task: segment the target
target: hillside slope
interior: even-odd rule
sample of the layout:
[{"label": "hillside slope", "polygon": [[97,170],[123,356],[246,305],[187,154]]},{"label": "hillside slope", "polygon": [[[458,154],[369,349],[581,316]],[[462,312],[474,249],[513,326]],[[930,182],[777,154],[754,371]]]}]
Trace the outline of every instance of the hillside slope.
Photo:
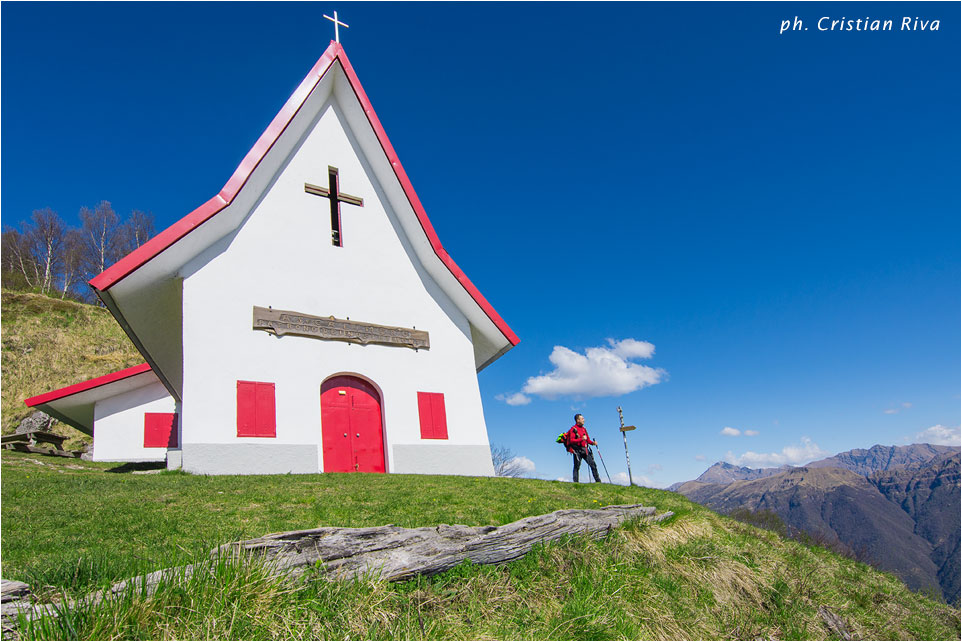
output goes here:
[{"label": "hillside slope", "polygon": [[[141,363],[143,359],[120,327],[107,310],[96,306],[53,298],[43,295],[3,290],[0,294],[0,318],[2,322],[2,350],[0,354],[0,367],[2,371],[2,434],[12,433],[21,420],[33,412],[22,403],[26,398]],[[69,436],[78,437],[82,434],[63,424],[56,423],[53,430]]]},{"label": "hillside slope", "polygon": [[[959,448],[916,444],[902,447],[876,446],[870,449],[849,451],[807,466],[750,480],[716,484],[693,481],[680,484],[676,489],[692,500],[727,514],[739,509],[753,512],[768,511],[775,513],[791,528],[841,543],[848,550],[882,569],[897,573],[912,589],[938,588],[949,603],[959,601],[960,482],[959,477]],[[841,467],[828,467],[833,462]]]},{"label": "hillside slope", "polygon": [[931,544],[915,533],[915,523],[904,511],[881,495],[875,486],[864,477],[847,470],[831,468],[796,468],[778,475],[750,481],[739,481],[726,485],[682,486],[678,491],[695,501],[727,515],[739,507],[753,512],[770,511],[780,516],[789,527],[845,544],[856,554],[871,561],[878,567],[895,573],[912,589],[936,589],[938,568],[930,558]]},{"label": "hillside slope", "polygon": [[133,573],[185,561],[183,554],[249,535],[319,526],[428,525],[440,523],[499,524],[561,508],[584,508],[617,503],[640,503],[675,512],[675,517],[659,525],[623,527],[598,541],[577,537],[535,550],[515,562],[499,566],[463,565],[437,576],[393,584],[380,581],[330,582],[309,575],[297,581],[272,581],[256,567],[228,565],[163,587],[150,599],[131,595],[21,633],[27,638],[118,639],[837,639],[847,632],[861,639],[959,639],[959,614],[953,609],[909,590],[893,577],[816,547],[806,546],[721,516],[674,493],[652,489],[517,479],[399,475],[341,474],[247,477],[206,477],[164,472],[150,476],[113,472],[106,465],[4,452],[2,458],[3,575],[36,586],[50,585],[74,594]]}]

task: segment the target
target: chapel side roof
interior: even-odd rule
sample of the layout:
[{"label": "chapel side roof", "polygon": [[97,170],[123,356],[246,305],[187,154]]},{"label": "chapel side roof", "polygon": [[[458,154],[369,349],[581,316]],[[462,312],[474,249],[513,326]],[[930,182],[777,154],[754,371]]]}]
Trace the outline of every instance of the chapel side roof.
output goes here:
[{"label": "chapel side roof", "polygon": [[26,406],[38,408],[50,415],[88,434],[92,432],[93,422],[93,406],[95,402],[117,394],[132,386],[134,377],[147,374],[153,375],[152,379],[157,380],[149,364],[144,363],[29,398],[24,401]]},{"label": "chapel side roof", "polygon": [[[415,215],[436,256],[504,337],[507,345],[497,354],[479,366],[479,370],[494,361],[510,348],[518,344],[520,340],[443,247],[423,206],[341,45],[333,41],[248,153],[225,185],[217,195],[157,235],[88,282],[102,300],[109,289],[129,276],[222,211],[231,204],[255,169],[277,140],[316,86],[335,62],[339,62]],[[117,318],[129,333],[133,331],[123,319]],[[116,308],[105,300],[108,308],[117,316]]]}]

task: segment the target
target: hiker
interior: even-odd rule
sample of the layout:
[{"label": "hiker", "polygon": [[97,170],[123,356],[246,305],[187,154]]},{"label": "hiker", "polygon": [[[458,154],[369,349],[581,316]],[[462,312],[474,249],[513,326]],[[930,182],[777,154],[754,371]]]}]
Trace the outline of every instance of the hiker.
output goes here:
[{"label": "hiker", "polygon": [[584,426],[585,422],[583,415],[579,413],[574,416],[575,425],[570,428],[566,435],[566,443],[568,452],[573,454],[573,482],[579,482],[579,472],[582,459],[586,460],[596,482],[601,483],[599,474],[589,445],[597,445],[596,441],[591,440]]}]

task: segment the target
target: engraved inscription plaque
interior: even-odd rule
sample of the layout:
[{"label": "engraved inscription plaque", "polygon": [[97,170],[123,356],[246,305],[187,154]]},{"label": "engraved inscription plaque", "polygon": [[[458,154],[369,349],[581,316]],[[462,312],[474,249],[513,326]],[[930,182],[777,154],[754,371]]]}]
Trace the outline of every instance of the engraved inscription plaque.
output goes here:
[{"label": "engraved inscription plaque", "polygon": [[386,326],[328,317],[321,317],[304,314],[297,312],[253,306],[253,329],[266,331],[281,337],[287,334],[305,337],[344,341],[352,343],[366,344],[370,343],[401,346],[417,349],[426,349],[430,348],[428,332],[400,327]]}]

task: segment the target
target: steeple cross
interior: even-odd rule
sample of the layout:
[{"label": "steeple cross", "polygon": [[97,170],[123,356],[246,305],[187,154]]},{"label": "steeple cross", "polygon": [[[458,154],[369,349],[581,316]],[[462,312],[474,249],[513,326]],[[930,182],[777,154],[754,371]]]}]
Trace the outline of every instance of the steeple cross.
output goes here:
[{"label": "steeple cross", "polygon": [[335,26],[335,42],[339,42],[339,35],[338,26],[344,26],[345,28],[349,28],[349,25],[339,21],[338,18],[337,11],[334,11],[334,16],[333,18],[324,14],[323,17],[333,22]]},{"label": "steeple cross", "polygon": [[325,188],[305,182],[304,188],[307,193],[324,197],[330,199],[332,245],[342,247],[340,208],[340,202],[363,207],[363,198],[339,192],[338,168],[328,166],[329,188]]}]

